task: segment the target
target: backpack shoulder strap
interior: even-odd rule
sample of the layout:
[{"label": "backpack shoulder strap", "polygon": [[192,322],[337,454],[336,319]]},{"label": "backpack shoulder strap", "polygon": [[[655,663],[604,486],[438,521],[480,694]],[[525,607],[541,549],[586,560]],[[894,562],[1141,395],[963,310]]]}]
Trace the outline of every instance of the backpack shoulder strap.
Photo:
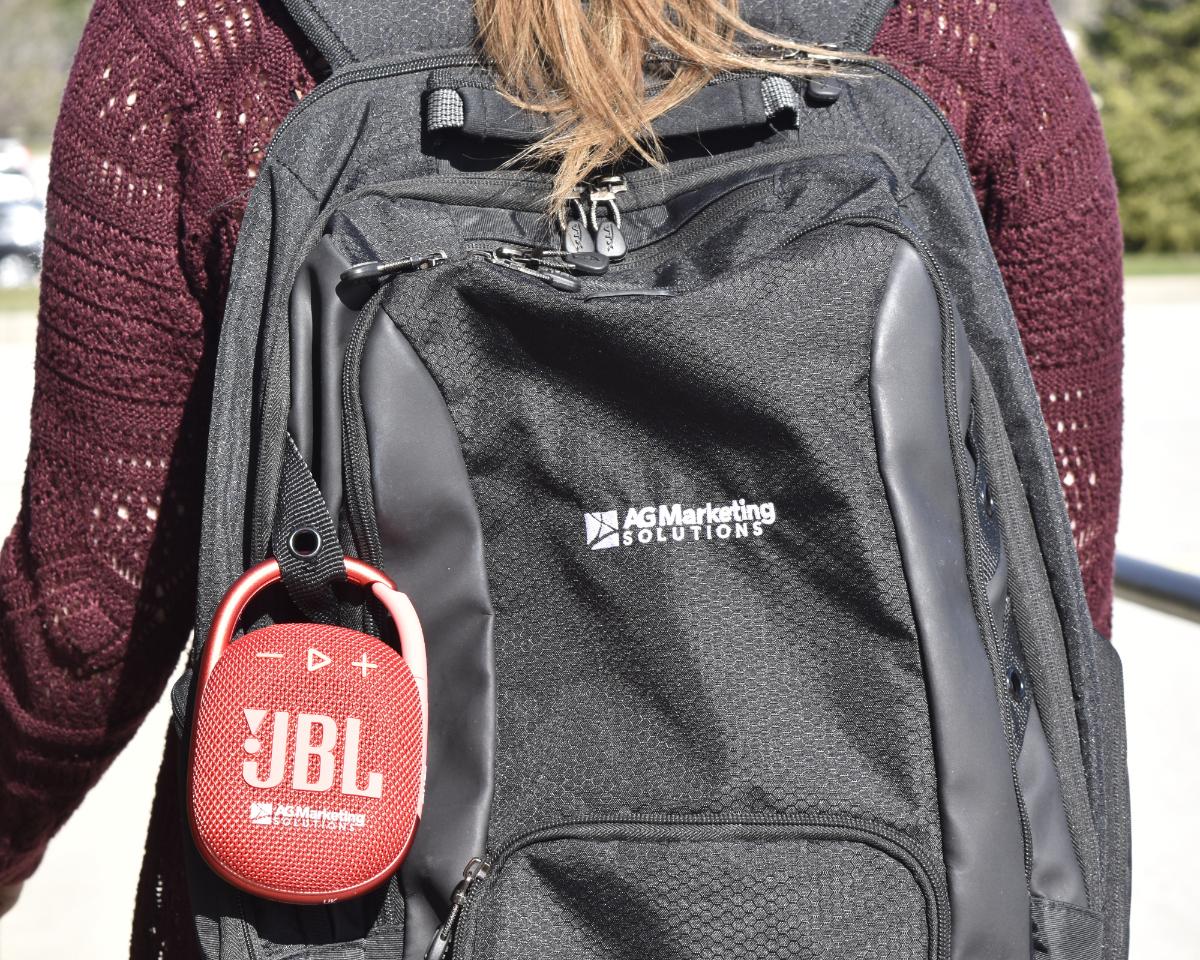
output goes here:
[{"label": "backpack shoulder strap", "polygon": [[469,46],[475,37],[476,29],[470,0],[282,0],[295,24],[335,69],[347,64],[387,56],[447,50]]},{"label": "backpack shoulder strap", "polygon": [[[476,29],[470,0],[283,0],[294,22],[334,68],[383,56],[467,47],[473,41]],[[749,23],[774,33],[801,41],[838,45],[847,50],[867,51],[884,17],[896,0],[742,0],[741,13]]]},{"label": "backpack shoulder strap", "polygon": [[801,42],[836,45],[845,50],[865,52],[870,48],[886,14],[898,0],[742,0],[740,7],[743,18],[753,25],[769,32]]}]

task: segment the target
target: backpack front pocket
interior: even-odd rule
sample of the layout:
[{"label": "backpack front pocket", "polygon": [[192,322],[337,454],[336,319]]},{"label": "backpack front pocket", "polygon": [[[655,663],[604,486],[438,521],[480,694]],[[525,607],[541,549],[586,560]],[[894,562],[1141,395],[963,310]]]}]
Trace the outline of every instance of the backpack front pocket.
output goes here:
[{"label": "backpack front pocket", "polygon": [[751,957],[918,960],[939,955],[941,895],[911,844],[890,831],[842,822],[778,823],[642,822],[580,824],[542,831],[510,848],[472,896],[460,925],[454,954],[457,958],[521,960],[622,960],[652,956],[662,960]]}]

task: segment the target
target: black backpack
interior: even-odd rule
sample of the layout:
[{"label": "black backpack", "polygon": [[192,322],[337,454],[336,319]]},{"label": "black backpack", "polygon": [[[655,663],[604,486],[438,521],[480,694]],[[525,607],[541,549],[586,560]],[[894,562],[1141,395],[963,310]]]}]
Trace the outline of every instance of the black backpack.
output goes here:
[{"label": "black backpack", "polygon": [[[1128,806],[1119,659],[1091,624],[1051,447],[1010,308],[954,132],[926,95],[884,62],[866,62],[841,79],[724,74],[658,124],[671,161],[666,170],[627,168],[582,185],[557,221],[543,211],[550,175],[503,165],[542,128],[503,99],[474,53],[468,0],[287,0],[293,18],[334,69],[279,127],[244,219],[220,343],[209,447],[197,635],[205,637],[220,597],[249,565],[275,553],[295,604],[311,615],[375,630],[373,616],[336,592],[343,550],[386,570],[416,603],[430,646],[432,733],[426,814],[403,870],[375,894],[329,906],[282,906],[232,889],[192,856],[188,878],[205,956],[518,960],[813,958],[1114,960],[1126,956],[1129,885]],[[765,30],[837,49],[867,50],[890,0],[745,0],[742,13]],[[293,532],[323,533],[316,555],[288,551]],[[189,721],[190,672],[174,697],[181,731]],[[298,616],[267,606],[260,622]]]}]

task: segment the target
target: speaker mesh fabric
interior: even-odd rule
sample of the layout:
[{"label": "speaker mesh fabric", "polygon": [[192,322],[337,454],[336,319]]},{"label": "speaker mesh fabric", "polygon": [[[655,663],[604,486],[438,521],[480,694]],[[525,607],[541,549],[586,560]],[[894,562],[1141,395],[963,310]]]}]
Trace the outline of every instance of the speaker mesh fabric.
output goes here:
[{"label": "speaker mesh fabric", "polygon": [[[411,840],[419,807],[423,759],[420,693],[407,663],[386,644],[365,634],[341,627],[309,624],[279,624],[251,632],[228,647],[205,684],[197,710],[190,783],[193,829],[202,853],[227,878],[259,893],[270,892],[280,899],[333,898],[385,879]],[[327,761],[311,754],[295,772],[299,719],[302,714],[331,720],[337,736]],[[250,785],[248,779],[274,780],[276,723],[287,724],[282,782],[267,788]],[[383,775],[379,798],[342,792],[347,768],[354,781],[350,789],[365,790],[371,771]],[[357,764],[346,763],[348,717],[361,723]],[[329,733],[315,720],[311,741],[321,745]]]}]

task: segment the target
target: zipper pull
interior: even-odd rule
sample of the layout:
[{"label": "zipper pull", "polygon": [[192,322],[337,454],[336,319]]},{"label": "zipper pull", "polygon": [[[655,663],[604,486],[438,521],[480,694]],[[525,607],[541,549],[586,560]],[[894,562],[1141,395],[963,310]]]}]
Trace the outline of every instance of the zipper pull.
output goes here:
[{"label": "zipper pull", "polygon": [[442,960],[447,955],[453,940],[454,930],[470,891],[475,883],[486,878],[491,870],[492,865],[490,861],[480,858],[473,858],[464,869],[463,878],[456,886],[451,896],[451,908],[445,920],[438,929],[433,940],[425,953],[424,960]]},{"label": "zipper pull", "polygon": [[376,261],[367,261],[356,264],[341,273],[340,278],[342,282],[352,283],[361,282],[376,282],[399,273],[430,269],[446,261],[448,257],[444,250],[438,250],[430,254],[410,257],[387,263]]},{"label": "zipper pull", "polygon": [[544,267],[550,270],[566,270],[572,273],[588,276],[602,276],[607,272],[610,262],[608,257],[596,251],[574,252],[563,249],[532,248],[527,249],[511,245],[504,245],[496,249],[497,255],[517,261],[534,268]]},{"label": "zipper pull", "polygon": [[826,107],[831,105],[839,99],[843,89],[841,84],[837,80],[812,76],[805,79],[804,86],[804,95],[806,100],[811,106]]},{"label": "zipper pull", "polygon": [[842,54],[842,45],[836,42],[816,44],[817,50],[805,51],[785,49],[776,47],[774,51],[776,55],[769,58],[778,61],[793,61],[798,59],[810,61],[831,67],[847,62]]},{"label": "zipper pull", "polygon": [[559,224],[563,239],[563,248],[569,253],[583,253],[595,251],[595,243],[587,224],[587,215],[583,204],[584,186],[575,186],[571,195],[559,210]]},{"label": "zipper pull", "polygon": [[597,251],[588,251],[572,252],[564,250],[542,250],[537,252],[539,259],[543,262],[552,257],[575,273],[587,276],[603,276],[607,271],[610,264],[610,258],[604,254]]},{"label": "zipper pull", "polygon": [[[554,269],[539,269],[526,263],[529,259],[528,252],[515,247],[501,246],[494,251],[481,254],[487,261],[525,275],[535,278],[563,292],[579,292],[583,286],[577,278]],[[535,263],[539,262],[534,258]]]},{"label": "zipper pull", "polygon": [[[588,205],[589,222],[595,238],[595,249],[613,260],[618,260],[625,256],[627,249],[626,240],[621,230],[621,212],[616,202],[617,195],[628,191],[628,184],[624,177],[617,175],[600,178],[592,181],[588,195]],[[609,215],[604,220],[600,220],[599,213],[602,207],[607,209]]]}]

